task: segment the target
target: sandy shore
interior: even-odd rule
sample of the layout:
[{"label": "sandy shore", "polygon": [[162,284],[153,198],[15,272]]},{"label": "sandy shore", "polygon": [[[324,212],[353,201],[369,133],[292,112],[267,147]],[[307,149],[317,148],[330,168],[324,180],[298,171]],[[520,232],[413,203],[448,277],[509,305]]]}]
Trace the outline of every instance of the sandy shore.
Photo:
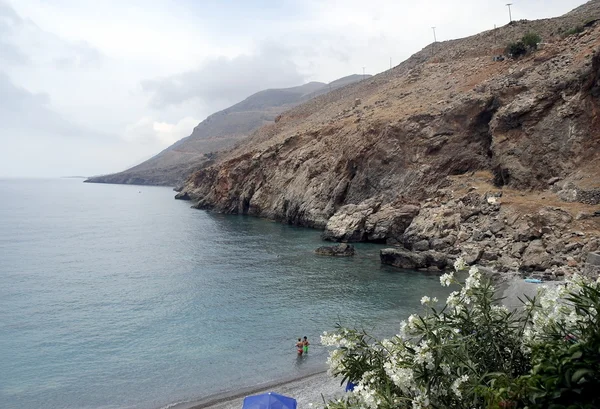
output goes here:
[{"label": "sandy shore", "polygon": [[525,295],[532,298],[537,294],[539,288],[543,286],[552,286],[563,285],[564,281],[548,281],[541,283],[531,283],[525,282],[521,277],[515,277],[515,278],[505,283],[500,287],[503,288],[502,295],[504,298],[502,303],[508,308],[512,310],[517,308],[522,307],[523,303],[519,299],[526,301]]},{"label": "sandy shore", "polygon": [[308,409],[311,407],[323,407],[323,397],[327,401],[343,394],[344,392],[344,387],[340,385],[341,379],[334,379],[325,372],[315,374],[297,379],[264,385],[240,390],[207,398],[199,401],[186,403],[177,404],[169,407],[169,409],[242,409],[243,397],[268,392],[274,392],[294,398],[298,401],[298,409]]}]

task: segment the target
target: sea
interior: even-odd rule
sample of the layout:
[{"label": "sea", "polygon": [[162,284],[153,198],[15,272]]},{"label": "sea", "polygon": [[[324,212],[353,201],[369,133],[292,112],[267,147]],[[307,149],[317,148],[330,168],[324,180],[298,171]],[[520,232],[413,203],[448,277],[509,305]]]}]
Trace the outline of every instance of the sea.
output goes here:
[{"label": "sea", "polygon": [[[0,407],[4,409],[158,409],[255,386],[301,377],[324,370],[328,351],[319,342],[320,333],[333,330],[337,324],[363,329],[378,336],[391,336],[398,331],[400,321],[421,308],[421,295],[444,295],[437,275],[382,266],[379,261],[380,244],[356,244],[357,254],[351,258],[333,258],[316,255],[313,250],[324,245],[317,230],[295,227],[253,217],[217,214],[190,208],[190,202],[177,201],[171,188],[83,183],[81,179],[0,179]],[[294,343],[305,335],[311,343],[309,354],[298,359]]]}]

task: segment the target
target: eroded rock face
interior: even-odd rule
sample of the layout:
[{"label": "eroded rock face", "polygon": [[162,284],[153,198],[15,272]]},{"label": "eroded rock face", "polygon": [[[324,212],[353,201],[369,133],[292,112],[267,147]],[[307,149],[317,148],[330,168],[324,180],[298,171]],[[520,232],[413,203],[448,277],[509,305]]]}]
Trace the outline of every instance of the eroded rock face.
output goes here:
[{"label": "eroded rock face", "polygon": [[[218,163],[198,170],[187,182],[184,191],[202,208],[224,212],[256,215],[294,224],[323,228],[342,207],[348,205],[362,206],[364,201],[375,198],[384,206],[403,196],[421,202],[449,184],[447,177],[479,170],[493,172],[496,185],[526,190],[551,188],[566,192],[565,199],[591,204],[598,202],[600,187],[600,116],[600,99],[596,92],[600,76],[600,25],[588,28],[583,35],[566,39],[552,37],[555,27],[547,21],[539,27],[537,21],[512,26],[506,35],[515,36],[514,30],[538,30],[550,44],[533,55],[517,60],[494,62],[488,58],[490,43],[484,34],[450,43],[439,50],[435,63],[428,61],[429,53],[417,54],[388,74],[355,84],[297,107],[283,114],[278,122],[262,128],[242,145],[220,158]],[[589,18],[600,15],[598,2],[587,5],[585,15]],[[357,97],[363,104],[354,106]],[[492,204],[497,198],[485,198]],[[494,35],[502,36],[503,28]],[[341,236],[337,230],[331,237]],[[555,26],[565,23],[558,19]],[[453,73],[450,81],[447,72]]]},{"label": "eroded rock face", "polygon": [[389,204],[381,206],[381,202],[377,200],[368,200],[358,205],[346,205],[339,209],[329,220],[322,235],[323,240],[347,242],[379,242],[391,244],[395,244],[400,242],[405,231],[419,211],[419,207],[412,205],[397,205]]},{"label": "eroded rock face", "polygon": [[[198,170],[186,183],[183,192],[201,208],[221,212],[254,215],[292,224],[325,229],[324,238],[334,241],[368,241],[397,243],[412,251],[435,251],[452,258],[464,254],[469,262],[485,264],[503,271],[510,269],[536,271],[544,268],[558,275],[583,264],[588,253],[597,249],[592,232],[597,228],[596,217],[582,217],[587,224],[580,224],[575,215],[535,194],[550,188],[564,199],[582,206],[596,204],[600,179],[600,24],[593,25],[580,35],[566,38],[554,35],[558,28],[584,18],[600,18],[600,2],[592,2],[561,19],[518,23],[494,32],[502,40],[512,41],[528,31],[536,31],[549,43],[544,49],[521,59],[492,62],[489,56],[494,46],[489,33],[442,44],[433,61],[428,50],[417,54],[390,72],[315,99],[282,115],[277,123],[264,127],[216,163]],[[479,171],[491,176],[484,193],[475,185],[466,193],[456,180],[460,176],[466,186]],[[572,225],[581,225],[584,236],[573,235]],[[585,214],[592,215],[599,209],[585,209]],[[398,203],[416,203],[415,207]]]}]

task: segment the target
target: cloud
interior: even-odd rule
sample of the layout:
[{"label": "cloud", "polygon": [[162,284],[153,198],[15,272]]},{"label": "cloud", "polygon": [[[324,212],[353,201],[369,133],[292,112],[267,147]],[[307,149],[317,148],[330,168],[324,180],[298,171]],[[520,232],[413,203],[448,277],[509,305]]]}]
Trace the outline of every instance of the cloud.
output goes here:
[{"label": "cloud", "polygon": [[[44,93],[34,93],[15,85],[6,74],[0,71],[0,147],[0,176],[58,176],[74,174],[97,174],[107,168],[116,171],[132,160],[132,151],[123,152],[119,144],[120,138],[73,122],[52,109],[50,97]],[[137,149],[136,156],[149,154],[142,149]],[[102,161],[98,161],[98,156],[103,157]],[[152,150],[157,149],[153,145]]]},{"label": "cloud", "polygon": [[14,10],[13,8],[8,5],[5,1],[0,1],[0,33],[3,33],[3,27],[16,24],[21,24],[23,21],[19,16]]},{"label": "cloud", "polygon": [[296,64],[293,60],[291,51],[277,44],[264,44],[255,54],[243,54],[233,58],[222,57],[211,60],[202,65],[197,69],[158,79],[146,80],[142,82],[143,90],[151,94],[150,105],[155,108],[162,108],[192,100],[198,99],[213,106],[221,105],[222,108],[242,100],[252,94],[264,89],[288,87],[302,84],[306,77],[300,73]]},{"label": "cloud", "polygon": [[51,130],[57,131],[58,134],[67,135],[71,134],[71,128],[67,125],[67,121],[54,112],[49,107],[49,95],[42,93],[33,93],[26,90],[13,84],[8,76],[4,73],[0,71],[0,122],[2,123],[4,131],[0,134],[0,138],[6,135],[6,129],[17,130],[17,129],[40,130],[47,132]]},{"label": "cloud", "polygon": [[191,117],[186,117],[180,120],[176,123],[171,123],[159,121],[147,116],[142,118],[134,124],[128,126],[125,133],[125,139],[130,142],[146,144],[157,144],[160,146],[167,146],[172,144],[184,137],[190,135],[194,127],[198,125],[199,120]]},{"label": "cloud", "polygon": [[90,68],[99,66],[103,61],[103,55],[96,49],[84,42],[79,42],[81,43],[70,44],[67,50],[53,60],[56,67],[63,70],[76,70]]},{"label": "cloud", "polygon": [[15,64],[19,65],[26,64],[30,61],[29,58],[16,47],[13,45],[4,41],[0,40],[0,63],[7,64]]},{"label": "cloud", "polygon": [[23,88],[14,85],[6,74],[0,71],[0,121],[3,130],[0,134],[0,140],[5,139],[10,131],[24,134],[35,133],[53,137],[67,137],[71,138],[80,137],[85,134],[96,136],[96,132],[85,132],[78,126],[65,119],[51,109],[49,95],[42,93],[33,93]]},{"label": "cloud", "polygon": [[21,18],[6,2],[0,0],[0,61],[16,64],[36,63],[42,65],[47,69],[49,63],[60,69],[78,69],[92,67],[101,63],[104,57],[101,52],[84,41],[67,41],[54,34],[43,30],[30,20]]}]

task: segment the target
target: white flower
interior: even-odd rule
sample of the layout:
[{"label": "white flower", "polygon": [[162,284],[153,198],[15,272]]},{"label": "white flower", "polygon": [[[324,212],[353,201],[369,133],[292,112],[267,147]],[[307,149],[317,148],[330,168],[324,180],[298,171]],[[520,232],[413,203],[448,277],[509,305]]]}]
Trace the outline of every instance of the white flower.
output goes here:
[{"label": "white flower", "polygon": [[451,307],[455,307],[459,304],[460,300],[459,293],[458,291],[453,291],[448,297],[446,301],[447,304]]},{"label": "white flower", "polygon": [[463,375],[455,380],[452,385],[451,388],[453,392],[456,396],[460,398],[462,395],[460,390],[460,386],[464,383],[468,381],[469,378],[468,375]]},{"label": "white flower", "polygon": [[450,285],[454,280],[454,273],[452,272],[448,273],[446,273],[441,276],[440,278],[440,282],[442,286],[450,286]]},{"label": "white flower", "polygon": [[454,263],[454,268],[457,272],[465,269],[467,265],[462,257],[458,257]]},{"label": "white flower", "polygon": [[469,273],[469,277],[466,279],[465,284],[465,290],[467,291],[471,289],[480,287],[481,274],[476,266],[474,266],[470,268]]},{"label": "white flower", "polygon": [[415,314],[413,314],[409,316],[408,321],[407,329],[412,330],[418,329],[416,325],[419,320],[419,316]]},{"label": "white flower", "polygon": [[424,409],[429,408],[430,404],[429,399],[425,394],[418,394],[413,400],[412,405],[413,409]]},{"label": "white flower", "polygon": [[414,386],[414,375],[412,369],[400,367],[391,362],[386,362],[384,365],[384,369],[386,373],[390,378],[394,384],[402,389],[407,394]]},{"label": "white flower", "polygon": [[498,313],[508,313],[509,311],[507,307],[503,305],[492,305],[491,307],[491,311]]},{"label": "white flower", "polygon": [[407,322],[403,320],[400,324],[400,329],[399,336],[400,338],[404,338],[407,335],[406,332],[408,325],[408,323]]},{"label": "white flower", "polygon": [[381,404],[381,400],[377,395],[377,391],[372,387],[368,384],[375,382],[375,374],[372,372],[367,372],[363,374],[360,382],[355,387],[353,393],[361,402],[363,407],[375,409]]},{"label": "white flower", "polygon": [[418,345],[414,347],[415,352],[414,361],[417,364],[425,364],[426,368],[431,370],[435,368],[433,355],[430,349],[429,343],[426,339]]},{"label": "white flower", "polygon": [[429,305],[434,304],[438,302],[438,299],[435,297],[431,298],[428,296],[423,296],[421,299],[421,304],[424,305]]}]

